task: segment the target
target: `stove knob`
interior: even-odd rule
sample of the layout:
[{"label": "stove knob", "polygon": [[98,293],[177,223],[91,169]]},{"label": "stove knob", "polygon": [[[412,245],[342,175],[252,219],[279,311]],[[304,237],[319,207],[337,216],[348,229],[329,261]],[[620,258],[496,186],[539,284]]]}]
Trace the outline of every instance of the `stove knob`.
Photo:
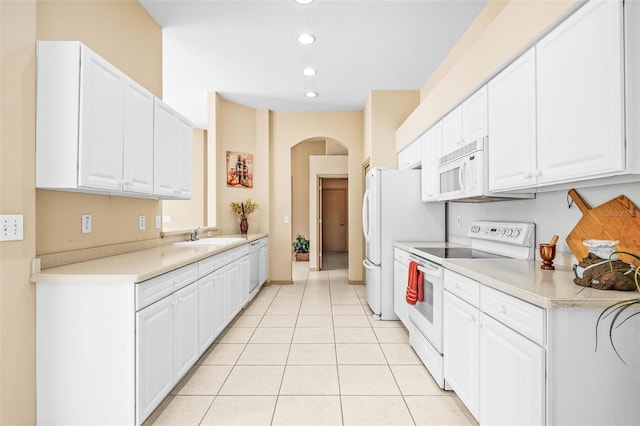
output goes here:
[{"label": "stove knob", "polygon": [[508,237],[512,235],[513,230],[511,228],[507,228],[506,231],[505,235]]},{"label": "stove knob", "polygon": [[515,228],[512,233],[512,237],[519,237],[517,236],[521,233],[521,229],[519,228]]},{"label": "stove knob", "polygon": [[480,229],[479,226],[475,225],[474,224],[471,228],[471,232],[474,233],[478,233]]}]

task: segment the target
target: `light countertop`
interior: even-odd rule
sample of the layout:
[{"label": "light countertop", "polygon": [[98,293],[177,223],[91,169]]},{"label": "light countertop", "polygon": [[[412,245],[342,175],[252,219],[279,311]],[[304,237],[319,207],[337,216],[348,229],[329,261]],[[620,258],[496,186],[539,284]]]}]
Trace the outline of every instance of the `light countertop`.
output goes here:
[{"label": "light countertop", "polygon": [[[638,291],[628,291],[600,290],[579,286],[573,283],[574,274],[570,266],[555,265],[556,269],[552,271],[542,270],[540,266],[541,262],[537,260],[471,259],[442,259],[439,263],[447,269],[468,277],[486,285],[543,308],[603,308],[619,301],[639,297]],[[415,247],[449,247],[457,246],[453,244],[420,242],[397,242],[395,246],[414,253],[424,257],[430,257],[421,252],[415,252]]]},{"label": "light countertop", "polygon": [[[39,283],[48,282],[140,282],[214,255],[267,236],[266,232],[242,235],[245,241],[239,241],[222,247],[218,246],[202,246],[192,247],[168,245],[113,256],[46,269],[32,276],[30,281]],[[241,235],[233,235],[234,238]]]}]

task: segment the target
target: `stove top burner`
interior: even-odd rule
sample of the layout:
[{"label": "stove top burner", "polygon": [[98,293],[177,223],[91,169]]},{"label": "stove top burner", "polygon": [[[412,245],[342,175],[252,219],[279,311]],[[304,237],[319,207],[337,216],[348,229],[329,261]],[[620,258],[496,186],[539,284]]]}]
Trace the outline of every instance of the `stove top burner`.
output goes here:
[{"label": "stove top burner", "polygon": [[418,247],[415,249],[424,252],[440,258],[449,258],[472,259],[510,259],[507,257],[488,252],[470,248],[464,247],[436,248],[422,248]]}]

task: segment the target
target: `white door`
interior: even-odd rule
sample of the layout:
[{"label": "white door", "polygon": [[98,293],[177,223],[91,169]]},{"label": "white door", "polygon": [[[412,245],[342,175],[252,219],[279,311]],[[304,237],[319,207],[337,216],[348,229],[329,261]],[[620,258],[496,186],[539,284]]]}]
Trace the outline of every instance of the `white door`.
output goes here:
[{"label": "white door", "polygon": [[171,197],[175,196],[174,189],[174,183],[175,179],[174,175],[176,158],[174,153],[175,135],[174,137],[175,124],[175,112],[165,104],[156,99],[154,110],[154,194]]},{"label": "white door", "polygon": [[123,191],[148,194],[153,193],[153,166],[154,162],[153,149],[154,105],[154,96],[144,88],[131,80],[127,80],[125,94],[124,129],[123,181]]},{"label": "white door", "polygon": [[539,42],[536,46],[537,80],[538,154],[538,184],[567,181],[586,177],[610,174],[624,169],[624,153],[623,88],[622,1],[593,1],[587,3]]},{"label": "white door", "polygon": [[396,260],[394,262],[394,312],[407,328],[408,317],[408,313],[407,311],[408,305],[406,301],[406,293],[408,278],[408,265]]},{"label": "white door", "polygon": [[246,255],[238,261],[239,265],[239,281],[238,285],[239,301],[239,307],[242,308],[248,302],[249,296],[250,272],[251,272],[250,261],[250,256]]},{"label": "white door", "polygon": [[462,126],[462,139],[464,144],[479,140],[487,136],[487,87],[483,86],[466,100],[461,104]]},{"label": "white door", "polygon": [[264,246],[260,248],[260,284],[264,284],[268,278],[268,245],[264,245]]},{"label": "white door", "polygon": [[186,374],[191,367],[195,364],[199,354],[199,326],[198,322],[199,318],[198,309],[199,304],[198,295],[198,282],[189,285],[179,290],[173,294],[174,312],[174,372],[176,381]]},{"label": "white door", "polygon": [[431,128],[423,137],[422,152],[422,167],[421,171],[422,175],[421,190],[423,202],[437,201],[439,193],[439,175],[438,170],[440,155],[440,151],[442,143],[442,122],[440,121]]},{"label": "white door", "polygon": [[137,397],[137,423],[141,424],[161,402],[174,386],[173,365],[173,317],[172,296],[164,298],[140,311],[136,315],[136,345]]},{"label": "white door", "polygon": [[215,337],[214,332],[215,331],[214,324],[214,282],[213,275],[211,274],[198,280],[198,294],[199,304],[198,308],[199,324],[199,354],[203,354],[213,342]]},{"label": "white door", "polygon": [[382,292],[381,273],[382,275],[381,267],[373,264],[366,259],[362,262],[365,268],[365,294],[367,302],[376,317],[379,318],[381,314],[382,296]]},{"label": "white door", "polygon": [[88,49],[82,49],[82,53],[80,109],[78,186],[119,191],[121,187],[123,150],[124,107],[124,97],[125,75]]},{"label": "white door", "polygon": [[175,124],[176,145],[175,162],[176,169],[175,178],[175,187],[178,192],[177,197],[184,199],[190,199],[192,194],[192,165],[193,161],[192,157],[193,147],[193,128],[190,122],[177,114]]},{"label": "white door", "polygon": [[444,291],[443,337],[444,371],[444,378],[476,419],[478,418],[479,365],[478,357],[479,349],[478,309],[460,299],[447,291]]},{"label": "white door", "polygon": [[225,268],[225,283],[227,290],[227,320],[230,321],[239,313],[240,307],[240,289],[241,291],[239,264],[237,260]]},{"label": "white door", "polygon": [[479,346],[480,374],[479,406],[480,424],[485,425],[541,425],[545,423],[545,350],[516,332],[485,314],[481,314],[480,342]]},{"label": "white door", "polygon": [[536,184],[536,86],[535,49],[532,48],[494,78],[488,83],[489,97],[489,161],[489,190],[495,191],[526,187]]},{"label": "white door", "polygon": [[225,268],[222,268],[212,273],[214,298],[214,309],[213,313],[214,323],[214,336],[217,337],[224,329],[227,323],[227,293],[225,281]]},{"label": "white door", "polygon": [[462,135],[462,119],[461,108],[459,105],[442,119],[442,143],[441,152],[443,156],[452,152],[461,146],[463,140]]}]

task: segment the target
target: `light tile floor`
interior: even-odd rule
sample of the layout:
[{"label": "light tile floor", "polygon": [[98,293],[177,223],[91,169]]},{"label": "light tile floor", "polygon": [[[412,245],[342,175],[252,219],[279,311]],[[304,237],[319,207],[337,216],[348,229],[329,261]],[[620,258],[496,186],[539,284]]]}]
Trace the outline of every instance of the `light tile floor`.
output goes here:
[{"label": "light tile floor", "polygon": [[472,425],[476,423],[454,393],[443,391],[437,386],[410,346],[406,331],[398,321],[374,321],[364,298],[364,286],[348,284],[346,254],[325,253],[326,270],[309,272],[306,262],[293,264],[293,285],[276,285],[264,287],[251,303],[202,357],[147,421],[145,425],[407,425]]}]

